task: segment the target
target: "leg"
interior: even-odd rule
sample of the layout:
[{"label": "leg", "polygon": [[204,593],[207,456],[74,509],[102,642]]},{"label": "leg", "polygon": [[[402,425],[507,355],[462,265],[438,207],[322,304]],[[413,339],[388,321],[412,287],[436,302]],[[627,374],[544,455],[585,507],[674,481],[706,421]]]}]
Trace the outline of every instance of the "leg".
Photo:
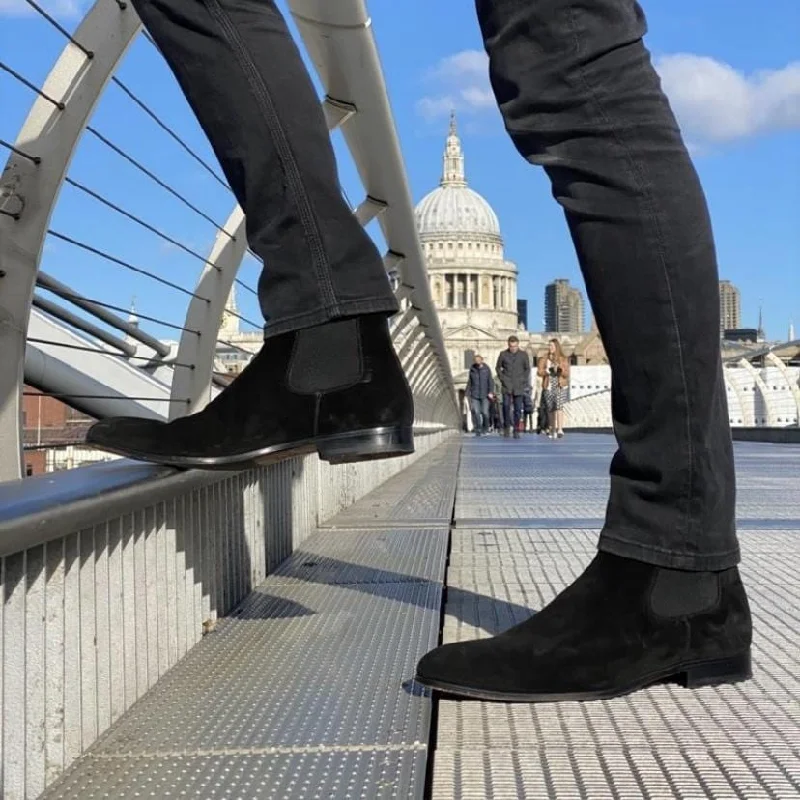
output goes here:
[{"label": "leg", "polygon": [[510,405],[512,422],[511,422],[513,433],[513,438],[517,439],[520,437],[519,426],[519,418],[520,420],[518,402],[521,398],[517,395],[512,395]]},{"label": "leg", "polygon": [[489,429],[490,424],[489,407],[490,404],[488,398],[484,398],[481,402],[482,428],[482,433],[487,433]]},{"label": "leg", "polygon": [[543,400],[547,413],[548,435],[551,439],[556,430],[556,426],[557,422],[556,417],[556,409],[553,400],[553,391],[549,388],[543,392]]},{"label": "leg", "polygon": [[376,247],[350,211],[341,192],[334,155],[321,105],[298,49],[274,0],[134,0],[134,6],[164,55],[212,145],[232,189],[245,212],[248,242],[255,253],[268,265],[259,282],[259,300],[267,322],[267,336],[294,330],[341,317],[373,312],[395,313],[397,306]]},{"label": "leg", "polygon": [[566,398],[566,389],[560,386],[556,393],[557,410],[556,411],[557,435],[563,438],[564,405]]},{"label": "leg", "polygon": [[510,434],[513,423],[513,397],[507,393],[503,395],[503,416],[504,434],[507,438]]},{"label": "leg", "polygon": [[634,0],[592,0],[577,7],[568,0],[477,0],[477,9],[490,62],[491,81],[509,134],[523,157],[546,167],[555,197],[564,208],[592,306],[613,371],[613,411],[619,447],[611,465],[611,494],[600,546],[602,550],[664,566],[698,570],[724,568],[737,564],[739,553],[734,527],[734,474],[725,390],[720,361],[718,278],[713,241],[705,199],[678,128],[642,41],[645,28],[644,14]]},{"label": "leg", "polygon": [[473,429],[476,435],[480,435],[482,430],[481,409],[481,400],[477,398],[470,398],[470,407],[473,426]]},{"label": "leg", "polygon": [[517,425],[523,421],[524,395],[518,395],[514,397],[515,401],[515,416]]},{"label": "leg", "polygon": [[619,448],[611,464],[611,493],[598,553],[583,574],[538,614],[495,638],[437,648],[419,662],[418,680],[448,693],[487,699],[535,701],[600,699],[622,695],[660,680],[677,680],[689,687],[745,680],[750,676],[751,623],[748,602],[736,566],[739,554],[734,528],[734,474],[719,346],[719,306],[714,248],[704,197],[677,126],[642,41],[645,27],[642,9],[632,0],[476,0],[495,94],[510,135],[524,158],[547,169],[556,199],[563,206],[613,372],[612,408]]},{"label": "leg", "polygon": [[385,317],[398,310],[379,252],[344,202],[323,112],[299,52],[273,0],[133,0],[137,11],[167,60],[208,137],[234,193],[245,212],[248,243],[267,265],[259,280],[259,298],[266,322],[264,347],[238,379],[201,412],[166,424],[151,420],[124,418],[104,420],[91,429],[86,440],[96,447],[137,458],[180,467],[232,468],[244,467],[315,450],[326,460],[337,462],[387,457],[413,452],[413,403],[408,385],[393,349]]}]

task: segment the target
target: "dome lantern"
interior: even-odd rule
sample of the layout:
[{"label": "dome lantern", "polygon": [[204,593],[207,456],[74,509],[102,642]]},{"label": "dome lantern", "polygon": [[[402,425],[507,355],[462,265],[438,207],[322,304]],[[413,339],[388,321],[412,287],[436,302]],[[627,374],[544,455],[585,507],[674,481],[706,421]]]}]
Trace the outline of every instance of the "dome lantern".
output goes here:
[{"label": "dome lantern", "polygon": [[455,114],[451,113],[449,130],[443,156],[443,167],[440,185],[421,200],[415,211],[418,232],[422,240],[456,238],[460,241],[481,240],[502,246],[499,221],[489,203],[479,194],[469,187],[466,180],[463,149],[457,130]]},{"label": "dome lantern", "polygon": [[464,157],[460,139],[458,135],[455,114],[453,110],[450,119],[450,126],[443,159],[443,173],[440,185],[444,187],[466,187],[465,168]]}]

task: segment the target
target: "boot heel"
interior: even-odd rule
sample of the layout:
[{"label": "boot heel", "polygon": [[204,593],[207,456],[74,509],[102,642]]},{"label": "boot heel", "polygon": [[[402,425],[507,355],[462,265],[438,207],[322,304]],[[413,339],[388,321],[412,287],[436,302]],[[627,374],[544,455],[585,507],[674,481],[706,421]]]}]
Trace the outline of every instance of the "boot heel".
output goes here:
[{"label": "boot heel", "polygon": [[750,652],[727,658],[707,662],[686,669],[682,674],[684,685],[688,688],[697,688],[707,686],[711,686],[748,680],[752,677],[751,660]]},{"label": "boot heel", "polygon": [[409,427],[392,427],[359,431],[330,437],[317,442],[317,450],[321,459],[333,464],[338,464],[395,457],[414,453],[413,429]]}]

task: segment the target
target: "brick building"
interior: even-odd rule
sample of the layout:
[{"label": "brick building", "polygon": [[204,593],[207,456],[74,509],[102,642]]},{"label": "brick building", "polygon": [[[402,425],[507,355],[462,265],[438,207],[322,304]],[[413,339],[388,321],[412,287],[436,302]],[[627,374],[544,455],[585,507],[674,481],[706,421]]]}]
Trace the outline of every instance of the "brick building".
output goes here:
[{"label": "brick building", "polygon": [[25,475],[41,474],[47,471],[48,459],[48,451],[83,444],[86,432],[94,420],[89,416],[77,411],[58,399],[43,394],[36,389],[26,385],[24,389],[23,404],[23,438],[25,453]]}]

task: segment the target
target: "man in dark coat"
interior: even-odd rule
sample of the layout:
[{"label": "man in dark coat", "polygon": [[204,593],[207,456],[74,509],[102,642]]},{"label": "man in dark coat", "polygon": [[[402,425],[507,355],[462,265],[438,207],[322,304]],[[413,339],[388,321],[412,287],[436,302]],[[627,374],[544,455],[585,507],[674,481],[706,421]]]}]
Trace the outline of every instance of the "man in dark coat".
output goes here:
[{"label": "man in dark coat", "polygon": [[490,368],[485,364],[481,355],[475,354],[474,362],[469,371],[466,393],[469,399],[475,434],[479,436],[488,431],[489,423],[489,407],[494,398],[494,382]]},{"label": "man in dark coat", "polygon": [[531,368],[529,357],[525,352],[519,349],[519,339],[513,335],[508,338],[508,348],[500,354],[497,361],[496,370],[503,392],[504,415],[506,428],[504,435],[510,437],[512,426],[514,438],[520,438],[519,425],[522,414],[525,391],[529,389]]}]

